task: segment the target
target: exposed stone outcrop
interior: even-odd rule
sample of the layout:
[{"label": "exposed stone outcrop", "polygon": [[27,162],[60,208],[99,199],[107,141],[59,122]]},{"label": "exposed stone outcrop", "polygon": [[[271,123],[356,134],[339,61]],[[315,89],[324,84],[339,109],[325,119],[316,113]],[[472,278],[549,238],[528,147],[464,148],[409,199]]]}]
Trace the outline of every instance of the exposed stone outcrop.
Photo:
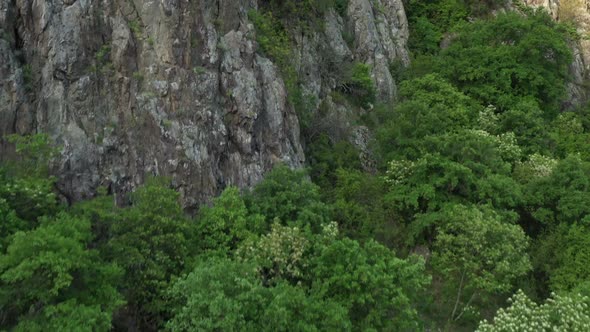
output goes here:
[{"label": "exposed stone outcrop", "polygon": [[[194,207],[216,194],[227,185],[249,186],[257,182],[275,164],[280,162],[299,168],[304,162],[297,116],[288,102],[287,92],[278,68],[260,53],[255,39],[256,33],[246,14],[258,6],[257,0],[132,0],[99,1],[81,0],[0,0],[0,134],[46,132],[63,148],[55,170],[60,191],[71,201],[91,197],[99,186],[108,186],[113,193],[127,192],[143,182],[148,174],[170,176],[181,193],[186,207]],[[330,66],[349,60],[370,63],[380,99],[395,97],[396,85],[388,70],[389,64],[394,61],[409,62],[406,47],[408,28],[401,0],[350,0],[347,17],[343,18],[331,10],[326,16],[323,31],[303,35],[294,42],[298,53],[294,60],[301,75],[307,75],[304,86],[306,93],[319,104],[338,83],[328,74]],[[343,38],[347,33],[355,38],[346,42]]]},{"label": "exposed stone outcrop", "polygon": [[542,7],[546,9],[549,14],[555,19],[557,19],[559,10],[559,0],[523,0],[523,3],[529,7],[538,8]]}]

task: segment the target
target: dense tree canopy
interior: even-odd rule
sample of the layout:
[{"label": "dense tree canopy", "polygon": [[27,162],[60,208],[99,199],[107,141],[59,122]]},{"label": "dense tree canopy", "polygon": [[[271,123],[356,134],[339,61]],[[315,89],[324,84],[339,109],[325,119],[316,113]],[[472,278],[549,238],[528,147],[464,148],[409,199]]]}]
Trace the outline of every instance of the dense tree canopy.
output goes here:
[{"label": "dense tree canopy", "polygon": [[101,260],[97,250],[86,248],[92,238],[90,221],[61,213],[54,218],[44,218],[36,229],[25,232],[20,231],[15,234],[4,255],[0,256],[0,307],[2,311],[1,318],[5,326],[16,324],[15,329],[22,331],[37,331],[49,329],[73,331],[106,331],[110,329],[113,311],[124,303],[116,288],[117,284],[121,279],[121,269],[115,265]]}]

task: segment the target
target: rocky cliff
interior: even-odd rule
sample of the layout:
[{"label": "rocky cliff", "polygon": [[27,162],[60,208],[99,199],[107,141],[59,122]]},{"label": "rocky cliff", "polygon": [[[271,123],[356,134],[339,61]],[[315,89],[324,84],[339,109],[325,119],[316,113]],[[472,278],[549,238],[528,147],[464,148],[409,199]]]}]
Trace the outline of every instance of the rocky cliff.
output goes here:
[{"label": "rocky cliff", "polygon": [[[46,132],[63,149],[55,167],[59,189],[67,200],[77,200],[92,196],[99,186],[107,186],[112,193],[125,193],[143,182],[148,174],[170,176],[182,195],[185,207],[194,207],[229,185],[244,187],[254,184],[275,164],[281,162],[297,168],[304,163],[298,118],[288,100],[287,91],[278,67],[260,51],[256,41],[256,32],[248,17],[248,12],[262,5],[255,0],[117,0],[107,1],[77,0],[0,0],[0,134]],[[334,78],[324,74],[330,63],[353,61],[368,63],[380,100],[395,97],[396,84],[388,69],[392,62],[407,64],[409,60],[406,45],[408,29],[402,0],[350,0],[344,14],[331,9],[325,15],[321,29],[293,35],[294,62],[303,83],[302,88],[316,107],[338,86]],[[0,154],[8,148],[0,146]]]}]

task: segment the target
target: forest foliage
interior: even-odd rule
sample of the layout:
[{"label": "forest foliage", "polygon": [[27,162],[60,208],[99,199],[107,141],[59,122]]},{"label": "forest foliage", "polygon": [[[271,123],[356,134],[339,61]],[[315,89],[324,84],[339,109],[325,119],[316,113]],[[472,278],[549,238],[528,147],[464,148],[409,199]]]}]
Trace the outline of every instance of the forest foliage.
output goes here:
[{"label": "forest foliage", "polygon": [[[123,207],[103,188],[94,199],[67,205],[56,195],[56,179],[50,175],[50,162],[57,150],[46,135],[12,136],[5,139],[15,147],[16,157],[0,164],[0,329],[19,331],[106,331],[110,330],[239,331],[412,331],[423,330],[466,331],[519,331],[531,326],[540,331],[589,330],[590,293],[590,106],[567,107],[568,65],[573,58],[568,45],[575,37],[567,27],[553,21],[542,11],[511,12],[487,15],[505,1],[410,0],[406,2],[411,32],[412,65],[397,72],[400,80],[399,101],[377,106],[363,124],[372,129],[374,139],[371,151],[377,170],[367,173],[354,145],[321,132],[307,143],[308,168],[294,171],[280,164],[252,189],[227,188],[194,216],[185,214],[168,178],[152,178],[128,196]],[[304,24],[311,29],[330,7],[345,16],[348,1],[268,1],[249,15],[257,30],[261,52],[275,60],[285,77],[293,103],[303,102],[296,71],[289,60],[291,40],[287,28]],[[358,108],[376,102],[368,64],[351,63],[339,84]]]}]

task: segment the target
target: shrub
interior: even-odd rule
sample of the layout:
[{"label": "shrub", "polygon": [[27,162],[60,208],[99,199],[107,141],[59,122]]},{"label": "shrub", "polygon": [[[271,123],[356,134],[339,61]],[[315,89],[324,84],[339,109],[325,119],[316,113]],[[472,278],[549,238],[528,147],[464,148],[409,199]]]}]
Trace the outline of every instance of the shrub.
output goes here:
[{"label": "shrub", "polygon": [[363,63],[354,63],[350,68],[345,69],[340,88],[341,91],[353,97],[354,102],[361,106],[366,107],[370,104],[374,103],[376,98],[376,90],[371,75],[371,69],[370,65]]}]

